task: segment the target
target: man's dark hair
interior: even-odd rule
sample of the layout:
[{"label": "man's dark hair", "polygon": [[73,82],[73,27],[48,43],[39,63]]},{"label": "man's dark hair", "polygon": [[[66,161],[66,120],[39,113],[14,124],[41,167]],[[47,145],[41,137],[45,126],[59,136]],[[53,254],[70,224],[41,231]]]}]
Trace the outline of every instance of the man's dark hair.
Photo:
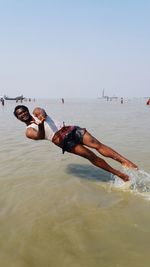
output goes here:
[{"label": "man's dark hair", "polygon": [[29,113],[29,110],[26,106],[22,105],[17,105],[14,110],[14,116],[17,117],[17,113],[16,113],[18,109],[23,109],[24,111],[28,111]]}]

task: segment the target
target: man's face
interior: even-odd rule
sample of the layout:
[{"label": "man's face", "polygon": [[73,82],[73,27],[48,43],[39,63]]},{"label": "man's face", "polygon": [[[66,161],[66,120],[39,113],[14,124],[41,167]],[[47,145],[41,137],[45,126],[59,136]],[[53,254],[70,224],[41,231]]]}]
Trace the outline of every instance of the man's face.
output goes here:
[{"label": "man's face", "polygon": [[21,121],[23,122],[27,122],[30,118],[30,114],[29,111],[25,110],[22,108],[18,109],[17,108],[16,114],[17,118]]}]

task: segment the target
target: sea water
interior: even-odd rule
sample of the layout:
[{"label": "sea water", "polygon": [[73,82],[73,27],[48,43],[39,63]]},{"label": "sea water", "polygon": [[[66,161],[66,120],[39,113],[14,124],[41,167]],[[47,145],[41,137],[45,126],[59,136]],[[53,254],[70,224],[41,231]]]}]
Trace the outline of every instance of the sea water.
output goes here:
[{"label": "sea water", "polygon": [[70,125],[78,125],[82,127],[86,127],[89,132],[102,142],[108,145],[138,165],[139,171],[123,169],[120,164],[108,158],[103,158],[112,166],[129,174],[131,181],[131,186],[126,190],[116,190],[123,182],[109,173],[97,168],[85,159],[67,153],[63,155],[60,149],[47,141],[33,141],[25,137],[25,125],[14,117],[13,112],[16,102],[7,100],[4,107],[0,105],[0,119],[1,123],[0,140],[0,260],[0,266],[7,267],[53,267],[97,267],[101,266],[106,267],[149,267],[150,257],[149,251],[150,243],[150,148],[149,134],[150,130],[150,108],[146,104],[146,99],[126,99],[122,105],[119,101],[107,101],[99,99],[65,99],[65,103],[61,104],[61,99],[40,99],[33,102],[23,102],[32,111],[35,106],[40,106],[46,109],[48,114]]}]

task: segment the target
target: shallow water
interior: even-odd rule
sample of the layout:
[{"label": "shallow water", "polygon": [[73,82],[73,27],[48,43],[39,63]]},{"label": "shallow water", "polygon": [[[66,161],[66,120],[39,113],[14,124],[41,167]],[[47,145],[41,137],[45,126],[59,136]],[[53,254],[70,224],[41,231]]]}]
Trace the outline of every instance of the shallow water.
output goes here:
[{"label": "shallow water", "polygon": [[114,178],[108,173],[93,166],[87,160],[66,153],[63,155],[59,149],[47,141],[31,141],[24,136],[25,126],[12,115],[16,103],[7,100],[4,107],[0,107],[0,115],[1,125],[0,138],[1,142],[0,161],[0,252],[1,267],[39,267],[43,266],[68,267],[100,267],[122,267],[127,266],[148,267],[150,259],[149,251],[150,241],[150,166],[149,162],[150,152],[149,134],[150,130],[150,108],[145,105],[146,100],[140,99],[127,100],[122,106],[119,101],[105,102],[99,99],[94,100],[80,99],[67,99],[63,106],[60,100],[38,100],[24,103],[32,110],[36,106],[43,106],[49,114],[69,124],[74,124],[85,127],[99,139],[136,163],[139,167],[139,171],[123,170],[119,164],[109,159],[106,159],[111,165],[130,174],[132,185],[127,191],[117,190],[120,182],[116,177],[116,183],[110,187]]}]

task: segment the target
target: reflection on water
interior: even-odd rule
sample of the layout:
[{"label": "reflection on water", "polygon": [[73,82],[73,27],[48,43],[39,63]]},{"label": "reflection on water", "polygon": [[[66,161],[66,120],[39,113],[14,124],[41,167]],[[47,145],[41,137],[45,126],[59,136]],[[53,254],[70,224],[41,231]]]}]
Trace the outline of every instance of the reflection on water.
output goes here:
[{"label": "reflection on water", "polygon": [[[108,173],[91,165],[87,160],[67,153],[63,156],[61,150],[46,141],[34,141],[26,139],[24,133],[25,128],[23,124],[16,120],[12,115],[15,103],[7,102],[4,108],[0,110],[1,127],[0,136],[1,143],[0,158],[0,260],[2,267],[39,267],[43,266],[68,267],[100,267],[134,267],[149,266],[150,257],[149,253],[150,233],[150,215],[149,210],[150,202],[145,200],[145,194],[150,195],[150,171],[149,160],[150,156],[149,133],[150,127],[148,123],[149,119],[149,109],[141,102],[130,102],[123,105],[116,103],[103,103],[98,100],[70,100],[66,100],[64,105],[60,105],[59,101],[53,100],[38,100],[34,103],[27,103],[29,110],[33,109],[35,105],[45,107],[49,114],[53,112],[60,121],[63,113],[63,120],[85,127],[100,140],[131,159],[140,167],[140,171],[122,170],[129,173],[132,183],[131,188],[125,191],[116,189],[119,181]],[[106,159],[113,167],[122,168],[112,160]]]}]

